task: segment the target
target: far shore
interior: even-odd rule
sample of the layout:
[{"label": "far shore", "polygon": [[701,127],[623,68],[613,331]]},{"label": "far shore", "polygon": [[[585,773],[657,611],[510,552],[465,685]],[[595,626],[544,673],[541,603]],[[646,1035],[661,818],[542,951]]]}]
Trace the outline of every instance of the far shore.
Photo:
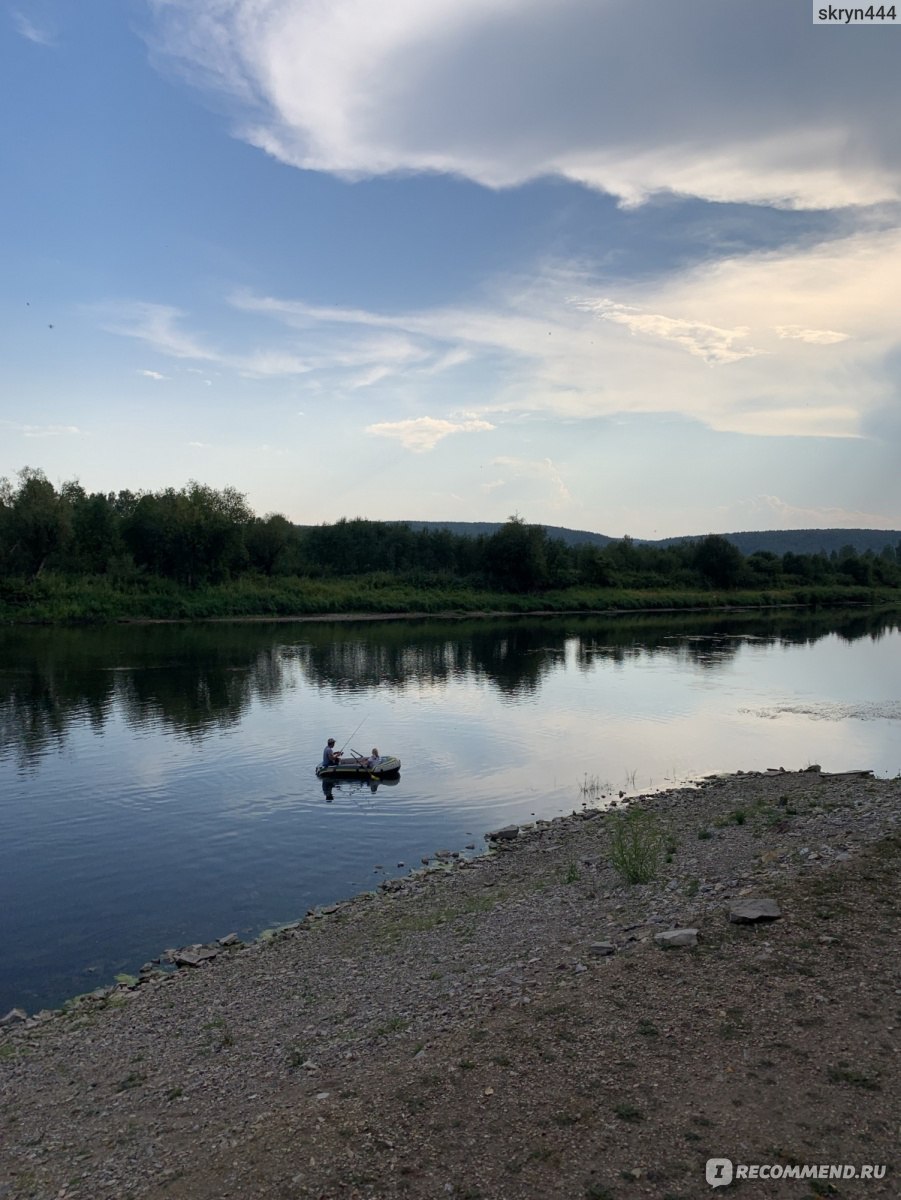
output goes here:
[{"label": "far shore", "polygon": [[81,998],[61,1012],[7,1020],[0,1030],[1,1137],[0,1197],[140,1197],[218,1200],[222,1197],[481,1197],[485,1200],[691,1198],[706,1195],[705,1162],[714,1157],[777,1165],[779,1175],[749,1185],[753,1197],[784,1196],[784,1170],[805,1164],[864,1164],[882,1170],[861,1187],[868,1197],[897,1196],[897,1056],[891,1052],[896,1017],[900,779],[876,779],[867,771],[834,773],[811,769],[738,774],[640,797],[627,806],[660,833],[662,850],[652,882],[628,885],[614,867],[618,816],[588,807],[569,816],[494,832],[489,854],[468,861],[438,850],[422,869],[385,881],[377,891],[323,907],[247,946],[234,937],[173,952],[174,972],[148,965],[141,977]]},{"label": "far shore", "polygon": [[793,610],[883,609],[889,612],[901,610],[901,593],[897,588],[850,586],[796,586],[774,589],[588,588],[579,586],[541,592],[494,591],[449,584],[430,586],[365,578],[313,579],[292,578],[244,581],[188,587],[150,576],[128,585],[102,578],[41,577],[27,581],[5,580],[0,591],[0,625],[93,626],[120,624],[157,624],[220,621],[266,623],[420,619],[509,618],[524,616],[619,616],[628,613],[685,614]]},{"label": "far shore", "polygon": [[[747,612],[806,608],[803,604],[792,602],[761,605],[722,604],[715,607],[671,607],[582,609],[488,610],[401,611],[387,613],[371,612],[301,614],[289,615],[250,615],[173,619],[149,618],[123,619],[120,624],[254,623],[341,622],[369,621],[496,619],[541,617],[596,617],[659,614],[663,615],[704,613]],[[850,607],[871,607],[869,603],[855,602]]]}]

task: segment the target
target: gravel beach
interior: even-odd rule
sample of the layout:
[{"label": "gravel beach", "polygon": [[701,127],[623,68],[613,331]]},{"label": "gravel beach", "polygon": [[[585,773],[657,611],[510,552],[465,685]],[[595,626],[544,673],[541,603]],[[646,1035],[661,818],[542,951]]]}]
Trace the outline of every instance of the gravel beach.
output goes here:
[{"label": "gravel beach", "polygon": [[819,1164],[886,1167],[884,1177],[867,1180],[758,1179],[733,1185],[749,1197],[898,1196],[898,1030],[901,990],[897,894],[901,781],[807,771],[738,774],[634,800],[660,833],[663,850],[653,883],[627,885],[610,862],[616,816],[589,808],[565,818],[510,830],[480,859],[435,858],[421,873],[386,881],[378,891],[320,911],[249,946],[224,936],[224,944],[182,948],[135,982],[96,992],[53,1014],[6,1013],[0,1031],[0,1199],[51,1198],[451,1197],[487,1200],[651,1197],[682,1200],[714,1194],[704,1178],[711,1157],[795,1169]]}]

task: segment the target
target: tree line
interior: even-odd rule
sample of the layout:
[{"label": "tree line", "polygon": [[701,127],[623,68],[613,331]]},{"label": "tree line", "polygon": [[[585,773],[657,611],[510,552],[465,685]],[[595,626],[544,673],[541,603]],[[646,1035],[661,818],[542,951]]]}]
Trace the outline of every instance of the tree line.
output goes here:
[{"label": "tree line", "polygon": [[579,586],[595,588],[762,589],[816,585],[901,587],[901,544],[858,554],[851,544],[829,555],[759,552],[746,556],[726,538],[715,535],[665,546],[638,544],[628,537],[601,547],[590,544],[570,545],[514,515],[495,532],[474,537],[439,528],[415,529],[406,524],[354,518],[316,526],[296,526],[280,513],[257,517],[234,488],[216,489],[191,480],[185,487],[148,492],[89,493],[75,480],[56,487],[40,470],[25,468],[14,482],[0,480],[0,575],[7,579],[34,579],[45,572],[133,581],[149,575],[169,579],[189,588],[250,576],[261,577],[343,578],[388,573],[423,587],[437,581],[516,592],[533,592]]}]

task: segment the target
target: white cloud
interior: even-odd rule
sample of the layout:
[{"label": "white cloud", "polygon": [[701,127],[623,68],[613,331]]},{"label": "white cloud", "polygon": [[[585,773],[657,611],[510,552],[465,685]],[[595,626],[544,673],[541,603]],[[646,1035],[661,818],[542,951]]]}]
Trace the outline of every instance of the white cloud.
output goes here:
[{"label": "white cloud", "polygon": [[480,485],[483,492],[490,494],[490,493],[506,486],[507,481],[504,479],[494,479],[496,480],[487,481]]},{"label": "white cloud", "polygon": [[[822,244],[713,261],[670,275],[595,288],[584,273],[558,267],[528,279],[501,281],[482,302],[387,315],[360,309],[325,308],[297,300],[240,293],[230,303],[254,319],[253,336],[265,338],[265,347],[218,352],[188,330],[186,316],[166,306],[134,306],[136,316],[112,326],[170,356],[208,360],[223,370],[251,378],[300,376],[308,405],[328,396],[331,403],[373,393],[386,420],[372,428],[418,448],[430,448],[451,431],[442,422],[458,400],[451,368],[465,362],[478,399],[462,420],[509,421],[529,413],[571,418],[591,418],[643,413],[674,414],[719,430],[763,436],[859,437],[872,415],[892,407],[896,393],[890,365],[900,339],[894,314],[901,310],[901,230],[874,229]],[[408,421],[392,421],[386,405],[402,410]]]},{"label": "white cloud", "polygon": [[[557,465],[549,458],[538,460],[527,460],[510,457],[499,457],[492,460],[491,465],[504,468],[509,476],[547,482],[551,485],[556,506],[570,503],[572,499],[571,493],[565,482]],[[503,483],[509,482],[505,479]]]},{"label": "white cloud", "polygon": [[[248,378],[260,378],[304,375],[314,369],[314,364],[307,357],[278,350],[253,351],[245,356],[222,356],[219,360],[225,365],[233,365],[240,374]],[[211,380],[205,379],[205,383],[209,384]]]},{"label": "white cloud", "polygon": [[431,417],[420,417],[400,421],[375,423],[366,428],[366,432],[374,435],[398,439],[406,449],[419,453],[432,450],[439,442],[449,435],[470,432],[491,431],[496,427],[483,419],[473,419],[453,421]]},{"label": "white cloud", "polygon": [[56,45],[56,35],[49,29],[39,25],[19,10],[12,10],[10,14],[14,25],[20,36],[33,43],[42,46],[51,47]]},{"label": "white cloud", "polygon": [[103,328],[110,332],[138,339],[159,352],[171,357],[183,359],[216,361],[219,357],[218,353],[179,329],[178,324],[185,315],[183,311],[175,307],[150,303],[134,302],[100,307],[96,310]]},{"label": "white cloud", "polygon": [[679,414],[719,430],[766,436],[859,437],[865,416],[891,403],[894,388],[885,363],[900,339],[893,314],[901,308],[901,230],[873,230],[831,242],[778,252],[764,252],[708,263],[658,279],[645,279],[594,295],[585,277],[559,269],[530,280],[527,288],[512,279],[485,303],[386,316],[362,310],[321,309],[300,301],[244,297],[248,310],[269,313],[293,329],[336,331],[343,327],[351,346],[364,336],[392,335],[413,339],[423,352],[438,357],[452,347],[466,353],[477,366],[501,364],[505,382],[488,391],[479,407],[481,416],[530,412],[580,418],[630,413]]},{"label": "white cloud", "polygon": [[776,326],[776,332],[779,337],[785,339],[794,339],[817,345],[830,345],[848,340],[849,334],[828,330],[817,330],[805,329],[799,326]]},{"label": "white cloud", "polygon": [[37,438],[68,436],[80,436],[82,432],[77,426],[51,425],[38,426],[26,424],[17,427],[24,437]]},{"label": "white cloud", "polygon": [[155,381],[161,381],[167,379],[168,377],[158,372],[152,370],[144,369],[139,371],[139,374]]},{"label": "white cloud", "polygon": [[532,0],[330,0],[150,0],[159,18],[155,60],[176,64],[198,84],[232,97],[237,135],[295,167],[364,176],[403,170],[447,172],[498,188],[553,174],[602,189],[633,205],[661,189],[713,199],[812,208],[883,202],[901,198],[901,133],[887,115],[897,108],[897,48],[890,36],[838,40],[810,26],[809,15],[781,0],[693,0],[690,5],[664,0],[559,0],[552,5]]},{"label": "white cloud", "polygon": [[669,317],[660,314],[644,313],[634,308],[604,299],[587,301],[575,301],[576,305],[605,319],[624,325],[633,332],[671,340],[711,365],[732,362],[761,353],[751,347],[739,348],[734,344],[737,340],[746,338],[749,331],[746,326],[730,330],[704,323]]}]

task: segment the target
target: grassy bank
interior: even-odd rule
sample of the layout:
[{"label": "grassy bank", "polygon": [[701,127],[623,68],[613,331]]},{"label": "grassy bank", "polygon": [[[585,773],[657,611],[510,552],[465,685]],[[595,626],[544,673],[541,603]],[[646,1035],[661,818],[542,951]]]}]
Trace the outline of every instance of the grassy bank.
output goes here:
[{"label": "grassy bank", "polygon": [[232,582],[191,589],[154,576],[119,582],[103,577],[74,578],[48,574],[33,580],[0,579],[0,622],[7,624],[99,624],[124,621],[306,616],[317,615],[411,613],[538,612],[692,609],[712,610],[728,607],[768,607],[777,605],[838,606],[853,604],[900,606],[901,597],[896,589],[853,586],[798,587],[760,591],[730,590],[626,589],[581,587],[524,594],[482,590],[460,585],[415,586],[384,574],[337,580],[243,578]]}]

